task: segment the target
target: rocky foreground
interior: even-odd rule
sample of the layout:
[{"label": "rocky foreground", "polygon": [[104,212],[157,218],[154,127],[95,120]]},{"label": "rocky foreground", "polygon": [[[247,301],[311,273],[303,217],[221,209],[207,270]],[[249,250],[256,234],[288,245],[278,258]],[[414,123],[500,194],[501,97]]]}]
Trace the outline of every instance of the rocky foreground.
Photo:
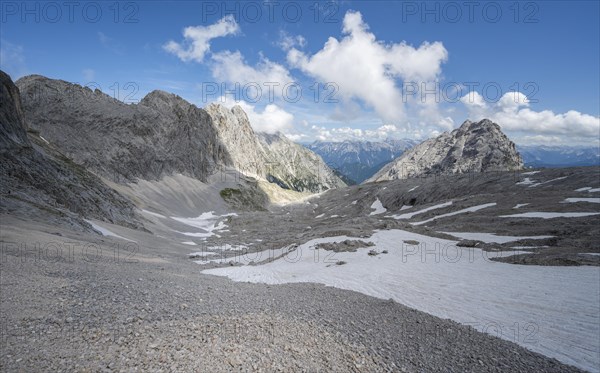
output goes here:
[{"label": "rocky foreground", "polygon": [[236,371],[470,371],[561,372],[578,370],[508,342],[448,320],[443,320],[390,301],[377,299],[354,292],[311,284],[280,285],[274,286],[233,282],[223,278],[200,274],[198,265],[188,260],[180,245],[165,246],[152,237],[137,236],[140,246],[129,245],[121,240],[95,236],[37,223],[2,216],[1,306],[2,322],[2,349],[0,367],[2,371],[193,371],[215,372]]}]

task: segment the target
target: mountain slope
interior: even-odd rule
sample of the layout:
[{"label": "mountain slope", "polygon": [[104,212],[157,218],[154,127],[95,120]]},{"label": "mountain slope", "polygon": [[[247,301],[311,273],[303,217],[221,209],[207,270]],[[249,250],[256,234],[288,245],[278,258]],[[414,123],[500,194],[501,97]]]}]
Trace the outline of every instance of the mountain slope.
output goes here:
[{"label": "mountain slope", "polygon": [[251,176],[267,179],[270,175],[264,170],[268,162],[288,165],[276,175],[278,179],[292,181],[285,187],[303,192],[317,192],[345,184],[336,177],[324,178],[319,175],[319,167],[310,170],[301,162],[291,167],[284,152],[274,150],[259,141],[251,126],[247,116],[240,107],[228,109],[219,105],[209,105],[206,110],[199,108],[176,95],[160,91],[153,91],[143,98],[139,104],[125,104],[101,92],[63,81],[32,75],[20,79],[17,84],[22,93],[24,114],[27,121],[51,143],[57,146],[78,164],[114,182],[126,183],[138,180],[159,180],[169,175],[180,174],[204,181],[217,172],[227,172],[226,168],[233,168]]},{"label": "mountain slope", "polygon": [[273,134],[257,133],[258,138],[266,157],[266,161],[269,166],[267,173],[268,178],[275,181],[283,187],[287,189],[292,189],[300,191],[306,191],[319,192],[325,189],[342,187],[346,185],[324,161],[320,156],[300,145],[295,143],[280,133]]},{"label": "mountain slope", "polygon": [[384,165],[401,155],[403,152],[417,144],[417,142],[409,139],[399,140],[388,139],[383,142],[357,141],[329,142],[316,141],[305,146],[321,156],[329,166],[340,172],[344,176],[359,183],[370,177],[378,171]]},{"label": "mountain slope", "polygon": [[94,218],[129,227],[138,228],[144,227],[134,212],[135,208],[132,202],[103,183],[100,178],[75,163],[51,146],[36,132],[30,129],[23,116],[22,107],[19,91],[8,75],[0,71],[1,98],[0,121],[0,190],[1,199],[0,211],[24,216],[28,219],[43,218],[45,222],[57,221],[68,222],[69,225],[89,228],[82,218]]},{"label": "mountain slope", "polygon": [[344,182],[338,177],[333,172],[318,155],[288,139],[282,133],[272,134],[254,132],[246,114],[240,106],[235,106],[231,109],[218,104],[210,104],[205,109],[211,117],[219,135],[226,147],[234,167],[247,175],[262,178],[278,185],[284,189],[289,189],[301,192],[320,192],[328,189],[345,186]]},{"label": "mountain slope", "polygon": [[515,144],[506,137],[498,125],[487,119],[477,122],[465,121],[461,126],[450,133],[446,132],[435,138],[427,140],[406,152],[399,158],[385,166],[366,182],[400,179],[431,174],[449,174],[471,172],[501,171],[521,169],[523,165],[521,157],[516,150]]}]

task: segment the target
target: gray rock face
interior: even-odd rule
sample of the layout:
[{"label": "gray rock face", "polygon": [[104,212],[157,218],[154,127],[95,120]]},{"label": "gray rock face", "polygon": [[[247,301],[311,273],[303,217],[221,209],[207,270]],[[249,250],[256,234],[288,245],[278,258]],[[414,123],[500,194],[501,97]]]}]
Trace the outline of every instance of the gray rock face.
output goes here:
[{"label": "gray rock face", "polygon": [[[269,179],[271,163],[283,165],[273,176],[285,182],[279,186],[300,191],[318,192],[330,188],[345,185],[336,177],[321,177],[320,168],[328,169],[319,157],[307,150],[302,153],[301,162],[291,163],[288,158],[289,152],[281,151],[279,144],[287,139],[270,144],[264,144],[252,129],[246,113],[239,107],[229,109],[219,105],[209,105],[206,110],[199,108],[176,95],[160,91],[153,91],[143,98],[139,104],[125,104],[101,92],[63,81],[32,75],[20,79],[17,83],[23,98],[23,110],[26,120],[47,140],[58,147],[77,163],[112,181],[119,182],[134,182],[138,179],[157,180],[172,174],[182,174],[205,182],[210,175],[226,167],[233,167],[250,176]],[[317,165],[314,170],[305,164],[312,159]],[[296,145],[288,141],[287,144],[297,149],[293,154],[301,153]]]},{"label": "gray rock face", "polygon": [[7,74],[0,70],[1,107],[0,114],[0,147],[3,149],[21,147],[30,145],[26,132],[27,128],[26,124],[24,120],[19,91]]},{"label": "gray rock face", "polygon": [[27,126],[22,112],[19,91],[8,75],[0,71],[1,88],[0,127],[0,192],[1,198],[0,211],[24,216],[28,218],[44,216],[45,222],[60,221],[76,226],[88,226],[81,218],[94,218],[134,228],[144,227],[134,212],[134,206],[132,202],[104,184],[98,177],[75,163],[48,144],[34,131],[26,132]]},{"label": "gray rock face", "polygon": [[22,93],[25,119],[51,143],[56,145],[77,163],[113,181],[120,182],[131,182],[138,178],[156,180],[167,174],[180,173],[204,180],[208,172],[219,160],[225,161],[228,157],[215,135],[210,118],[206,112],[186,102],[178,96],[159,91],[150,92],[139,104],[127,105],[103,93],[63,81],[34,75],[22,78],[16,82]]},{"label": "gray rock face", "polygon": [[408,151],[396,160],[388,164],[367,181],[368,182],[398,179],[434,174],[450,174],[472,172],[501,171],[517,170],[523,168],[523,162],[514,144],[501,130],[499,126],[487,119],[477,122],[466,121],[458,128],[449,133],[445,132],[436,138],[429,139]]},{"label": "gray rock face", "polygon": [[290,140],[281,133],[272,134],[258,133],[258,137],[267,161],[270,167],[267,171],[267,177],[276,182],[285,188],[301,191],[320,192],[329,189],[342,187],[346,185],[334,172],[331,168],[327,166],[321,157],[308,149]]},{"label": "gray rock face", "polygon": [[285,189],[289,189],[301,192],[320,192],[328,189],[346,186],[344,182],[336,176],[320,157],[311,151],[293,142],[280,133],[270,134],[254,132],[246,114],[239,105],[229,109],[219,104],[210,104],[205,109],[210,115],[217,130],[218,135],[226,146],[233,166],[247,175],[262,178],[274,183]]}]

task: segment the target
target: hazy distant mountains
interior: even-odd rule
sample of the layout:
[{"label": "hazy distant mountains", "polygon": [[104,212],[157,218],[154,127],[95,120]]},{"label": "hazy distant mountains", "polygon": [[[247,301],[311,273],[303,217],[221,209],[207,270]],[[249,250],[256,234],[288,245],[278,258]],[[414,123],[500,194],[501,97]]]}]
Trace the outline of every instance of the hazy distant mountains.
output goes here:
[{"label": "hazy distant mountains", "polygon": [[[408,150],[416,146],[420,142],[409,139],[395,140],[389,139],[382,142],[358,141],[328,142],[316,141],[305,146],[321,156],[330,167],[337,171],[346,182],[359,183],[372,177],[387,164],[401,156]],[[548,168],[584,166],[600,166],[600,148],[594,147],[549,146],[541,145],[516,145],[516,150],[520,154],[524,167],[544,167]],[[425,142],[428,146],[422,146],[422,150],[431,147],[434,139],[430,139]]]},{"label": "hazy distant mountains", "polygon": [[561,167],[584,166],[589,166],[600,165],[600,148],[596,147],[578,147],[556,146],[548,146],[539,145],[535,146],[516,146],[521,155],[526,166],[537,167]]},{"label": "hazy distant mountains", "polygon": [[305,146],[311,150],[321,156],[328,165],[344,176],[346,180],[356,183],[360,183],[373,175],[386,164],[398,157],[405,151],[418,144],[418,141],[408,139],[400,140],[395,140],[389,139],[382,142],[358,141],[328,142],[317,141]]}]

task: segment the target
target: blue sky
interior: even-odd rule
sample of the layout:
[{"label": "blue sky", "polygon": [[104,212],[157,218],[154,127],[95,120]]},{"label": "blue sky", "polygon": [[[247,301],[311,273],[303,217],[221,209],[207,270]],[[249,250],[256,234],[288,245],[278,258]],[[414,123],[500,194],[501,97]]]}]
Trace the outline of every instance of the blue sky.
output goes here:
[{"label": "blue sky", "polygon": [[[599,134],[600,44],[599,1],[499,2],[420,2],[402,1],[268,2],[260,1],[232,2],[212,1],[82,2],[70,9],[67,2],[3,2],[1,6],[1,67],[15,79],[30,73],[99,87],[106,93],[133,103],[155,88],[173,92],[200,106],[216,100],[232,106],[235,97],[222,98],[224,88],[235,91],[256,130],[284,132],[297,141],[357,139],[383,139],[387,137],[426,138],[459,126],[466,119],[492,118],[518,143],[569,144],[597,144]],[[268,98],[266,82],[277,83],[272,101]],[[422,95],[423,84],[441,95],[437,103],[433,93]],[[254,95],[256,85],[263,87],[261,96]],[[315,82],[321,93],[315,103]],[[294,100],[298,87],[302,90],[299,100]],[[215,92],[207,96],[206,89],[217,87]],[[287,84],[291,90],[285,95],[282,88]],[[408,94],[416,86],[419,91]]]}]

